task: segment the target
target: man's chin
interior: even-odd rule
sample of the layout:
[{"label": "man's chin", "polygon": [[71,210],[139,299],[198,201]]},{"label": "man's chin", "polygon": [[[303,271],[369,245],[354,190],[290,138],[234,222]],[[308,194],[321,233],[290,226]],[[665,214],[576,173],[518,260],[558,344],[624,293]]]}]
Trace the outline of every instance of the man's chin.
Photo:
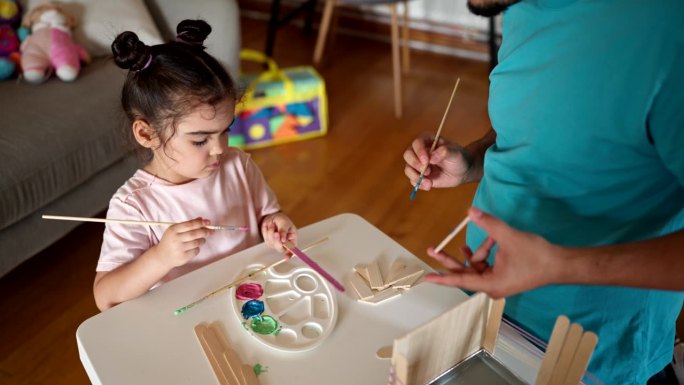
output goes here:
[{"label": "man's chin", "polygon": [[475,5],[469,0],[467,3],[468,9],[474,14],[487,17],[495,16],[501,13],[506,10],[509,6],[515,4],[521,0],[514,0],[508,1],[504,3],[500,2],[494,2],[486,1],[481,5]]}]

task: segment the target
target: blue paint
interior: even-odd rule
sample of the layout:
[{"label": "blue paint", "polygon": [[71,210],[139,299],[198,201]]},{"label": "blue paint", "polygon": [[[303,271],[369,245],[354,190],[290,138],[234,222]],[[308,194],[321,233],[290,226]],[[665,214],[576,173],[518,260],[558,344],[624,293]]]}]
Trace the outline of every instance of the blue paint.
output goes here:
[{"label": "blue paint", "polygon": [[241,312],[245,319],[248,319],[261,316],[259,315],[264,312],[264,302],[257,300],[251,300],[244,303]]},{"label": "blue paint", "polygon": [[413,200],[415,196],[418,191],[423,178],[423,175],[420,175],[418,180],[410,196],[410,200]]}]

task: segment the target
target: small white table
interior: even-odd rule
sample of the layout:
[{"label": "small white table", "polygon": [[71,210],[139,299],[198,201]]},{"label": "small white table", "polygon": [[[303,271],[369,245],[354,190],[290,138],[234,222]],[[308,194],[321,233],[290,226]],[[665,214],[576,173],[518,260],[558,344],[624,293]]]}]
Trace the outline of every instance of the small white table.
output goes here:
[{"label": "small white table", "polygon": [[[141,297],[116,306],[83,322],[76,333],[80,358],[93,384],[218,384],[214,373],[196,338],[193,327],[197,324],[219,322],[227,332],[227,337],[245,364],[259,363],[269,369],[258,377],[261,385],[386,384],[389,371],[389,360],[378,360],[375,355],[378,348],[392,344],[393,340],[448,310],[468,297],[460,290],[428,284],[418,285],[402,295],[376,305],[357,302],[350,294],[351,287],[344,293],[337,292],[338,316],[335,328],[323,343],[312,350],[301,352],[284,352],[265,346],[244,330],[232,307],[229,291],[216,295],[177,317],[173,311],[232,281],[246,266],[255,262],[269,263],[283,257],[262,243],[165,284]],[[342,214],[299,229],[299,245],[306,245],[327,236],[328,241],[307,253],[344,285],[355,265],[377,260],[385,270],[395,258],[411,260],[429,270],[428,266],[386,235],[359,216],[352,214]]]}]

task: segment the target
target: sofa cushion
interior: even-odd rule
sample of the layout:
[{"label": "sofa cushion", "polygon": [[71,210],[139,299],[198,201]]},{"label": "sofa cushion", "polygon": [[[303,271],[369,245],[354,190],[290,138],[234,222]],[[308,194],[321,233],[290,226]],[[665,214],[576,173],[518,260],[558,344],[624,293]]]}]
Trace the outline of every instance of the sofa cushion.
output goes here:
[{"label": "sofa cushion", "polygon": [[[120,130],[124,122],[120,104],[120,94],[125,72],[106,59],[99,59],[83,68],[78,79],[70,84],[54,78],[41,85],[34,85],[12,81],[0,82],[0,105],[7,114],[3,113],[0,132],[0,229],[7,227],[61,196],[113,163],[124,157],[127,152],[122,144]],[[68,215],[70,213],[52,213]]]}]

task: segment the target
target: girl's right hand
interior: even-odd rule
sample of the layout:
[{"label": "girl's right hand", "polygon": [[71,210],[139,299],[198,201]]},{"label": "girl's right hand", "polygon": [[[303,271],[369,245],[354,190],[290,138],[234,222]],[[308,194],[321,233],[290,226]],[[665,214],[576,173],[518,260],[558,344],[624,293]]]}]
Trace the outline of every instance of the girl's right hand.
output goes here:
[{"label": "girl's right hand", "polygon": [[434,134],[423,133],[417,137],[405,151],[403,157],[406,163],[404,172],[413,187],[417,183],[420,173],[425,165],[429,165],[421,182],[420,189],[428,191],[433,188],[455,187],[468,181],[468,173],[471,167],[472,161],[462,147],[448,142],[440,137],[433,153],[428,153],[434,140]]},{"label": "girl's right hand", "polygon": [[175,224],[167,228],[162,237],[160,243],[156,246],[156,253],[163,262],[171,268],[183,265],[199,253],[201,245],[206,242],[205,238],[213,231],[205,227],[210,224],[210,220],[205,220],[201,218],[197,218],[192,220]]}]

